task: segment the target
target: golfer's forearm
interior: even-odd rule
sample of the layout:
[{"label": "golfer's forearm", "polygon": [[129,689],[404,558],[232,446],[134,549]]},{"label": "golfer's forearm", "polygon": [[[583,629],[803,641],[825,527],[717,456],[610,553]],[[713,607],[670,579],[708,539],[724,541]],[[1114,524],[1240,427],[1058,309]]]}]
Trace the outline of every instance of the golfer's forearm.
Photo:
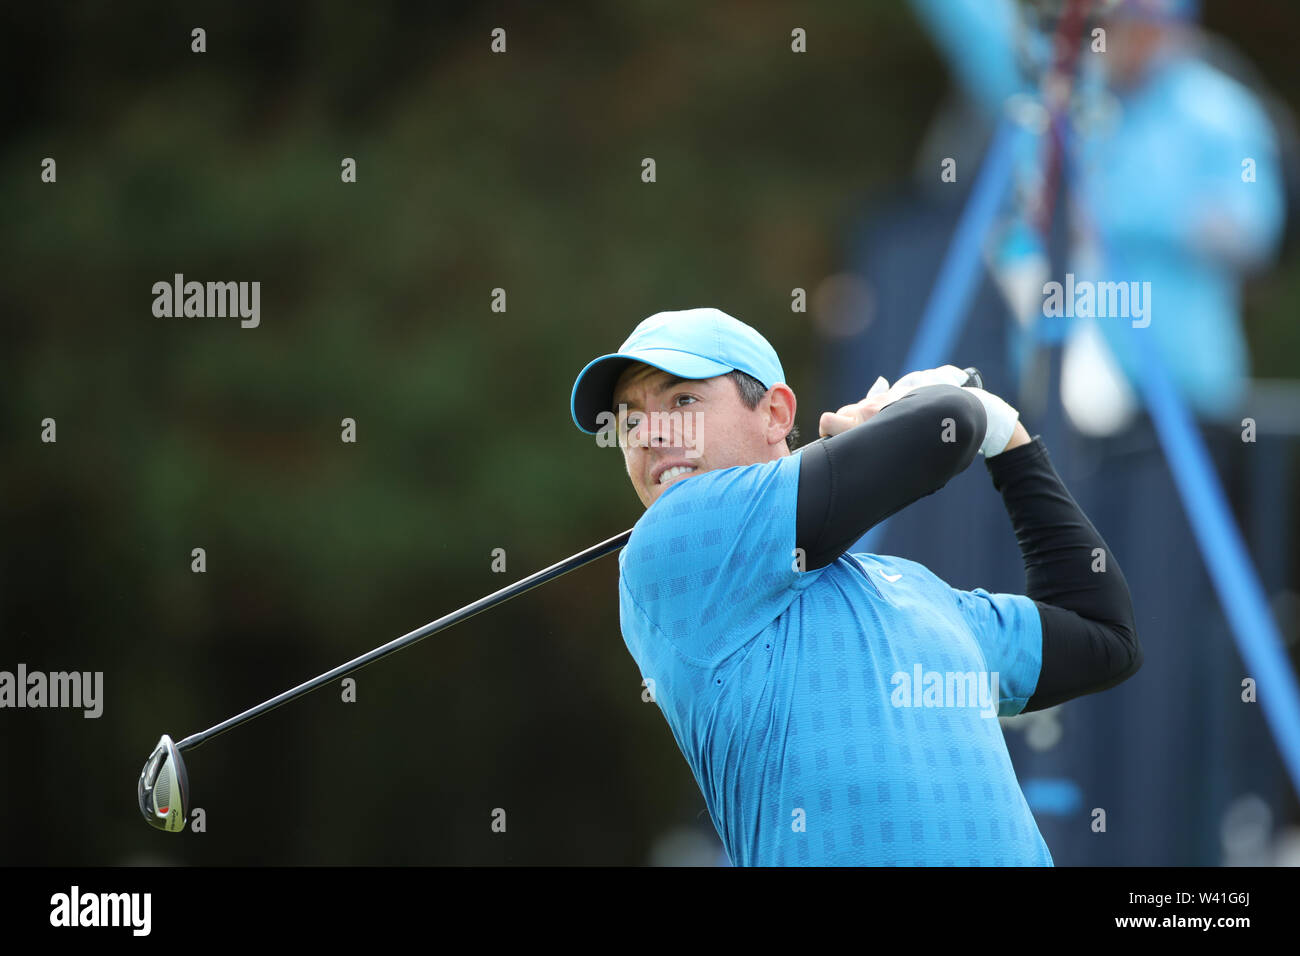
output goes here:
[{"label": "golfer's forearm", "polygon": [[810,571],[831,564],[875,524],[907,505],[938,490],[970,464],[984,438],[987,417],[980,401],[957,386],[936,385],[919,388],[886,407],[865,423],[801,450],[796,542]]},{"label": "golfer's forearm", "polygon": [[1024,426],[1023,423],[1017,422],[1011,438],[1001,453],[1004,453],[1022,445],[1027,444],[1032,440]]},{"label": "golfer's forearm", "polygon": [[1024,559],[1027,596],[1036,601],[1043,627],[1043,653],[1039,681],[1026,711],[1041,709],[1084,694],[1112,687],[1135,672],[1142,663],[1130,595],[1122,570],[1102,538],[1064,486],[1040,440],[1035,440],[986,460],[986,465],[1004,502]]}]

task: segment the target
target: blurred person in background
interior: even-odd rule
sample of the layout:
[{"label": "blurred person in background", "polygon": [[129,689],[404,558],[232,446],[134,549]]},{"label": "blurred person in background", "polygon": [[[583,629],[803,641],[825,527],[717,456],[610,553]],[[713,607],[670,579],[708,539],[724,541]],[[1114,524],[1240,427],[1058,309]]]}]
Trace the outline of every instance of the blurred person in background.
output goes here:
[{"label": "blurred person in background", "polygon": [[1047,104],[1064,78],[1052,75],[1053,36],[1066,32],[1063,3],[1018,7],[1010,0],[911,0],[914,7],[967,92],[991,120],[1009,107],[1038,135],[1024,137],[1018,157],[1015,196],[990,255],[994,271],[1017,320],[1010,361],[1022,381],[1040,344],[1064,340],[1061,399],[1072,426],[1088,435],[1112,435],[1130,424],[1139,406],[1140,362],[1132,335],[1149,335],[1183,399],[1200,419],[1224,423],[1239,419],[1250,366],[1240,315],[1240,278],[1268,264],[1277,248],[1285,217],[1285,197],[1277,137],[1266,111],[1248,89],[1198,56],[1195,0],[1131,0],[1082,4],[1083,11],[1105,13],[1084,38],[1068,106],[1072,159],[1064,173],[1071,206],[1063,263],[1076,282],[1149,282],[1150,296],[1141,319],[1070,317],[1074,321],[1045,322],[1043,284],[1052,276],[1050,244],[1035,228],[1056,201],[1047,167]]}]

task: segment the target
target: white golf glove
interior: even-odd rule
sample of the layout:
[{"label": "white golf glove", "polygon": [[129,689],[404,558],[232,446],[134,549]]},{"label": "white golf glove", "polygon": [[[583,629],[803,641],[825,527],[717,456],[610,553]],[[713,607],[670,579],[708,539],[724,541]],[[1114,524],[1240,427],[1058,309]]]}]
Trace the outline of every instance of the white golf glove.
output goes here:
[{"label": "white golf glove", "polygon": [[986,435],[979,452],[987,458],[995,456],[1004,451],[1014,432],[1018,422],[1018,411],[999,397],[981,388],[970,387],[965,389],[979,399],[985,408],[987,423]]},{"label": "white golf glove", "polygon": [[[967,387],[968,391],[981,401],[985,409],[987,422],[986,435],[979,451],[987,458],[1001,453],[1011,439],[1018,421],[1018,411],[999,397],[981,388]],[[867,394],[867,399],[885,399],[881,409],[919,387],[938,384],[947,384],[961,387],[967,379],[967,372],[950,364],[938,368],[906,373],[891,387],[883,377],[878,378]]]},{"label": "white golf glove", "polygon": [[866,395],[868,399],[878,398],[883,391],[886,400],[881,407],[885,407],[919,387],[942,384],[960,386],[967,380],[967,372],[952,365],[946,365],[937,368],[910,372],[902,377],[890,387],[883,377],[878,378]]}]

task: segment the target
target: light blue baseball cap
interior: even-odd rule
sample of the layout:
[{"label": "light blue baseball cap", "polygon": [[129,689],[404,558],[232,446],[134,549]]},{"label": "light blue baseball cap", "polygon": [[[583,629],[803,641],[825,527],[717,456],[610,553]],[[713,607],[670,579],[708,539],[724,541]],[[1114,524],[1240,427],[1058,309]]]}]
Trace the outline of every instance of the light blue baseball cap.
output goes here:
[{"label": "light blue baseball cap", "polygon": [[684,379],[703,379],[725,374],[737,369],[755,378],[767,388],[786,381],[777,353],[764,337],[751,327],[715,308],[697,308],[685,310],[659,312],[641,321],[618,350],[593,360],[578,374],[571,396],[571,414],[577,427],[588,434],[597,434],[600,413],[613,411],[613,391],[620,375],[632,362],[642,362]]}]

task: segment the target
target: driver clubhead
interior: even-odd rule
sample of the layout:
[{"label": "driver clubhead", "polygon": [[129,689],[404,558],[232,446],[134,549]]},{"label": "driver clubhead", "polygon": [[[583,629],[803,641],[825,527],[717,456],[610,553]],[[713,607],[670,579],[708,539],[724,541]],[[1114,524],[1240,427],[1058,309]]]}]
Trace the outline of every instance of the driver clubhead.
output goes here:
[{"label": "driver clubhead", "polygon": [[156,828],[170,832],[180,832],[186,827],[189,793],[187,773],[179,751],[169,736],[164,733],[142,770],[138,786],[140,810],[146,821]]}]

